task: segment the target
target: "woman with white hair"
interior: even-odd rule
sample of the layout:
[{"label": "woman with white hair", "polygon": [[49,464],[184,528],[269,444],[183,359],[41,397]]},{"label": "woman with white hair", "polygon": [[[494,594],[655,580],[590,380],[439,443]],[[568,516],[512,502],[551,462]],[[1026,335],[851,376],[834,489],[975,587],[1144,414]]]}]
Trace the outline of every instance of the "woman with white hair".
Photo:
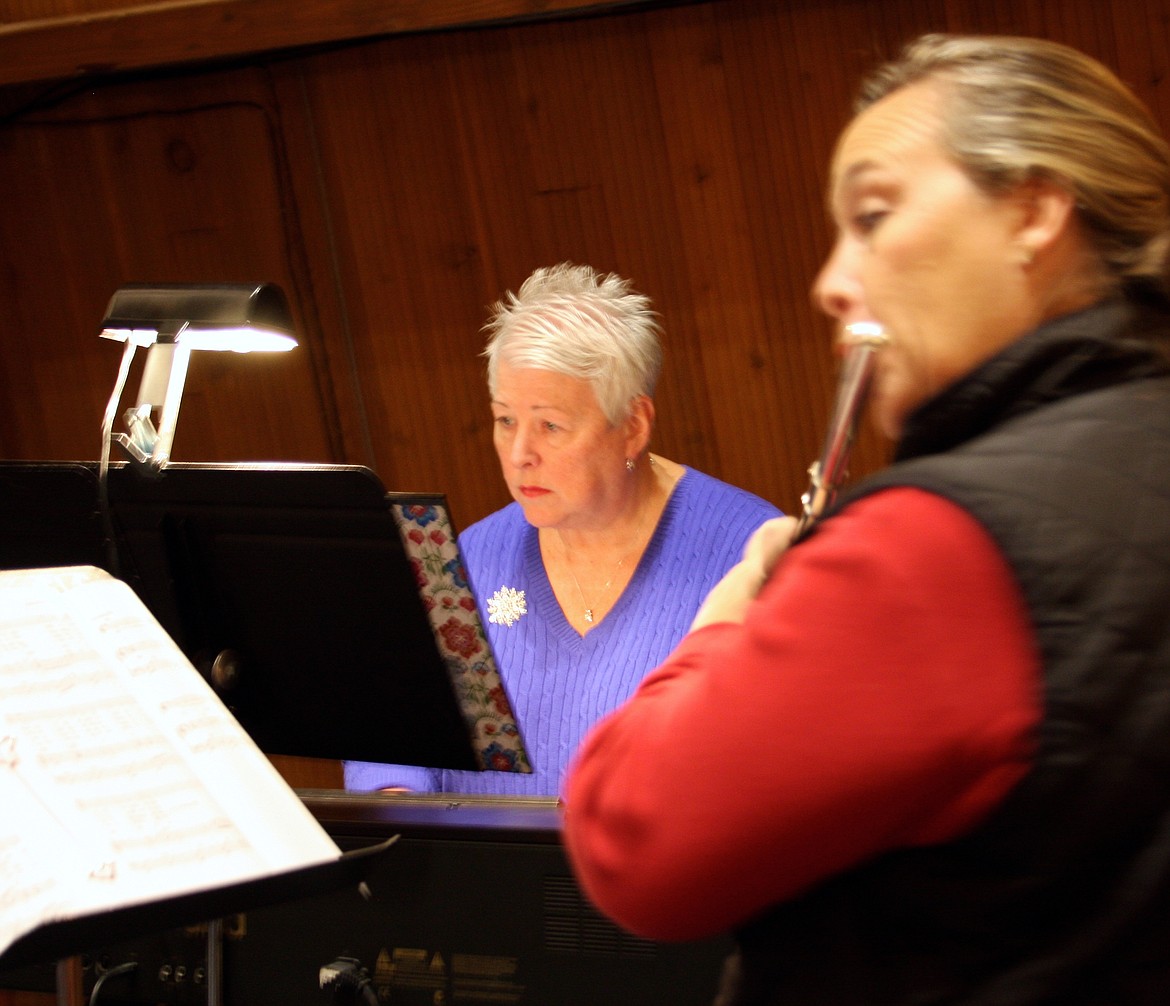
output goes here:
[{"label": "woman with white hair", "polygon": [[658,319],[647,297],[633,290],[628,280],[584,266],[564,264],[539,269],[495,307],[487,327],[487,376],[494,422],[494,443],[513,502],[459,535],[466,567],[533,769],[532,774],[419,769],[348,762],[345,780],[349,789],[403,789],[558,796],[566,765],[590,725],[626,700],[647,671],[662,661],[684,634],[706,594],[740,556],[751,533],[779,511],[765,500],[650,452],[655,415],[653,396],[662,361]]}]

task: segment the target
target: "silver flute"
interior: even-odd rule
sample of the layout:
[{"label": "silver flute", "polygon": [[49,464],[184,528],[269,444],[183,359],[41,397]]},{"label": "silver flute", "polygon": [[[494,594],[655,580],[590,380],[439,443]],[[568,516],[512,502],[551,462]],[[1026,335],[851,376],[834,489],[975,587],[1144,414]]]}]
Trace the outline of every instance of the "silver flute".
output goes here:
[{"label": "silver flute", "polygon": [[809,468],[810,485],[801,498],[802,509],[794,538],[799,538],[816,522],[836,497],[838,489],[848,475],[848,462],[860,415],[866,401],[876,361],[876,353],[890,341],[885,329],[877,323],[861,322],[844,326],[842,341],[846,348],[839,379],[834,409],[821,455]]}]

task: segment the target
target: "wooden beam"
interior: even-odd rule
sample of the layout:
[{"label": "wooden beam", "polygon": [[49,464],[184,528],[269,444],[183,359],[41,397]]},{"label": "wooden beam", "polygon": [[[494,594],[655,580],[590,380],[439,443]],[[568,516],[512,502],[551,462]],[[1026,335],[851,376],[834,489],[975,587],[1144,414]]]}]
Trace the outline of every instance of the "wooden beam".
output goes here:
[{"label": "wooden beam", "polygon": [[0,85],[87,77],[199,61],[243,56],[255,53],[366,37],[565,16],[630,5],[634,0],[396,0],[171,0],[84,14],[72,14],[0,24]]}]

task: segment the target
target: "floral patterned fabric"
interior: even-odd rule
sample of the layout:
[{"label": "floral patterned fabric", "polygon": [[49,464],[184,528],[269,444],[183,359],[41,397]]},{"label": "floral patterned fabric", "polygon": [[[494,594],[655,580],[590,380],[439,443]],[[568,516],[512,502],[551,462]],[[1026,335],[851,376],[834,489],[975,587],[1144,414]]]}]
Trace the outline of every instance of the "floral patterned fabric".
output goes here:
[{"label": "floral patterned fabric", "polygon": [[482,769],[526,773],[532,770],[487,638],[461,559],[447,509],[440,500],[420,497],[418,501],[393,504],[394,515],[442,656],[471,735],[473,749]]}]

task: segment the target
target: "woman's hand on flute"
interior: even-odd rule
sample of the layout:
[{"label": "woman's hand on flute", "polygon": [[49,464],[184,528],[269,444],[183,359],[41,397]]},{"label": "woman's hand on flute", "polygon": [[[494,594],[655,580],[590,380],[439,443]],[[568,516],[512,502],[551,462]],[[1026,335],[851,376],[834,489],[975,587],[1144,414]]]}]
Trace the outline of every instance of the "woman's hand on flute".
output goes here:
[{"label": "woman's hand on flute", "polygon": [[743,559],[729,570],[708,594],[691,625],[691,631],[718,622],[742,622],[747,609],[769,577],[779,558],[788,548],[798,523],[796,517],[781,517],[767,521],[755,531],[745,547]]}]

